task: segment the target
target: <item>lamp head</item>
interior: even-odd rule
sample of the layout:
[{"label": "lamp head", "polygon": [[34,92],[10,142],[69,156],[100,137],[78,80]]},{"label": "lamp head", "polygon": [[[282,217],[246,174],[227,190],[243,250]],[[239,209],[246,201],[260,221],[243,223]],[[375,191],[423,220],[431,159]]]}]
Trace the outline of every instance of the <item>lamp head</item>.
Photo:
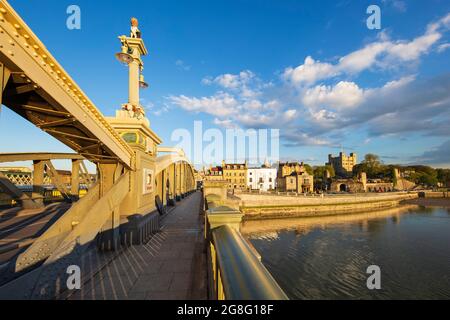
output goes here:
[{"label": "lamp head", "polygon": [[139,87],[145,89],[149,87],[148,83],[146,83],[144,79],[144,75],[142,74],[141,73],[139,83]]},{"label": "lamp head", "polygon": [[130,53],[130,49],[126,46],[122,46],[122,52],[118,53],[115,55],[117,59],[118,60],[122,63],[127,65],[131,63],[133,60],[133,58]]}]

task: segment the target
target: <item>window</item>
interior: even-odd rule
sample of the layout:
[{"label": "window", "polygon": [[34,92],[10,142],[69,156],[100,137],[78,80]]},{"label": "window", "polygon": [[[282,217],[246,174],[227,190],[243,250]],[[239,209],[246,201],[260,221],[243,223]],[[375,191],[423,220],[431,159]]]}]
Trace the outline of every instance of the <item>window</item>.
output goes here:
[{"label": "window", "polygon": [[252,178],[249,178],[249,182],[252,183],[253,182]]}]

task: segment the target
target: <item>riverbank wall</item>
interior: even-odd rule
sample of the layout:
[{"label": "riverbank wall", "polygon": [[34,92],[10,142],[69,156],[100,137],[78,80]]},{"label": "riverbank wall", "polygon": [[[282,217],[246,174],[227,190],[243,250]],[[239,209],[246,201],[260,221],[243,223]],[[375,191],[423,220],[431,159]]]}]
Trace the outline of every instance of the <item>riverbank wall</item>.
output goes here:
[{"label": "riverbank wall", "polygon": [[236,195],[239,199],[239,209],[244,215],[244,220],[261,219],[286,218],[299,217],[312,217],[353,213],[368,211],[373,211],[398,207],[402,201],[416,199],[419,195],[415,193],[366,194],[344,195],[332,195],[311,197],[309,196],[288,196],[253,194],[243,194]]}]

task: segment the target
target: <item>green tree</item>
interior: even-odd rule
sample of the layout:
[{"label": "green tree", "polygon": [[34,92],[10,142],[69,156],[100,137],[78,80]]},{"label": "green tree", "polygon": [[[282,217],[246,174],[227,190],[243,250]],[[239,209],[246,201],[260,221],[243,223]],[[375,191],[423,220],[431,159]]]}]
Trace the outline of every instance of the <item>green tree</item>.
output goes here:
[{"label": "green tree", "polygon": [[335,177],[336,175],[334,167],[330,165],[329,165],[325,166],[325,167],[328,172],[330,176],[331,177]]},{"label": "green tree", "polygon": [[335,171],[333,167],[329,165],[325,166],[315,166],[314,169],[314,175],[316,179],[324,178],[328,175],[326,175],[326,171],[328,171],[330,177],[334,177],[335,175]]},{"label": "green tree", "polygon": [[444,187],[445,186],[450,186],[450,169],[437,169],[437,176],[438,182],[442,183]]},{"label": "green tree", "polygon": [[314,172],[312,167],[308,164],[304,164],[304,167],[306,171],[309,175],[314,175]]},{"label": "green tree", "polygon": [[374,154],[369,153],[365,155],[364,159],[361,164],[357,166],[356,171],[356,173],[366,172],[369,179],[370,178],[377,178],[382,177],[384,172],[385,168],[382,163],[379,156]]}]

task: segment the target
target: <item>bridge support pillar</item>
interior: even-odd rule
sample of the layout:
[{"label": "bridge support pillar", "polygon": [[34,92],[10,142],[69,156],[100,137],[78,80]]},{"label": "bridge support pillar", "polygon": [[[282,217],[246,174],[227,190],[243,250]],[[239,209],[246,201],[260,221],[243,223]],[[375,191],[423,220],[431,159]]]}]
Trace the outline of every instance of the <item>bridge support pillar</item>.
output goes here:
[{"label": "bridge support pillar", "polygon": [[32,199],[33,199],[35,203],[39,204],[40,206],[44,206],[44,187],[43,189],[44,183],[45,161],[33,161],[33,182]]},{"label": "bridge support pillar", "polygon": [[176,187],[176,195],[175,197],[177,201],[181,201],[181,165],[180,163],[176,163],[175,165],[176,179],[177,182]]},{"label": "bridge support pillar", "polygon": [[161,199],[164,206],[167,206],[168,202],[167,182],[167,170],[163,170],[161,173],[162,177],[161,181],[162,185],[162,199]]},{"label": "bridge support pillar", "polygon": [[71,196],[77,199],[79,198],[79,188],[80,184],[79,181],[80,177],[79,173],[80,171],[80,167],[82,160],[72,160],[72,164],[71,181]]},{"label": "bridge support pillar", "polygon": [[[115,250],[119,247],[120,241],[120,224],[121,220],[120,211],[120,206],[116,206],[118,207],[111,208],[111,216],[102,228],[99,238],[98,244],[101,249],[106,250]],[[106,194],[113,186],[118,178],[120,177],[122,166],[118,164],[98,164],[99,177],[100,191],[100,198],[106,195]]]},{"label": "bridge support pillar", "polygon": [[186,193],[185,186],[186,182],[185,169],[185,163],[181,163],[180,166],[181,185],[180,188],[181,198],[184,198],[185,196],[185,191]]},{"label": "bridge support pillar", "polygon": [[175,197],[176,195],[176,169],[174,164],[173,164],[169,166],[168,171],[168,177],[169,187],[168,194],[168,204],[172,206],[174,206],[176,201]]}]

